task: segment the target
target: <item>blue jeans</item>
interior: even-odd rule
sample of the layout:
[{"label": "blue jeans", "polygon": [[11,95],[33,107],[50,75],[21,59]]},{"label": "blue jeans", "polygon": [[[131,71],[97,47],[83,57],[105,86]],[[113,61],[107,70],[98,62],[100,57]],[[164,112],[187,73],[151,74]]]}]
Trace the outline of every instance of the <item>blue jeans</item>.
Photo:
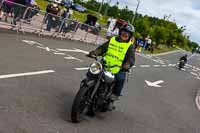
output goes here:
[{"label": "blue jeans", "polygon": [[126,78],[126,72],[120,71],[119,73],[115,75],[116,79],[116,82],[114,87],[113,94],[117,95],[115,96],[120,96],[123,89]]}]

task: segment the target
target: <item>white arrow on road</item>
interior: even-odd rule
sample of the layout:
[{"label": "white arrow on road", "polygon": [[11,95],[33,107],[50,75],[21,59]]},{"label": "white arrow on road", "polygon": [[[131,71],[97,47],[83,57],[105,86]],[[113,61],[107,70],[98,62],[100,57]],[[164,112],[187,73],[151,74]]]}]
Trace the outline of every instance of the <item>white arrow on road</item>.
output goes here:
[{"label": "white arrow on road", "polygon": [[21,41],[31,45],[35,45],[44,46],[44,45],[38,42],[27,40],[23,40]]},{"label": "white arrow on road", "polygon": [[90,52],[79,49],[75,48],[73,49],[57,49],[58,51],[67,52],[76,52],[86,54],[90,54],[88,53]]},{"label": "white arrow on road", "polygon": [[148,86],[155,87],[162,87],[158,84],[164,83],[164,81],[162,80],[157,81],[153,82],[151,82],[147,80],[145,80],[145,81]]}]

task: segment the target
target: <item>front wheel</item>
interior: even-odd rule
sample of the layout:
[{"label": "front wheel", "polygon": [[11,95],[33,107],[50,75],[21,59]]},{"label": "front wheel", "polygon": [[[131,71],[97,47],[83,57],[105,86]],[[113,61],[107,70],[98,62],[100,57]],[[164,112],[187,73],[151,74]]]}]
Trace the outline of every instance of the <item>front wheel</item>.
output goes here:
[{"label": "front wheel", "polygon": [[86,86],[82,86],[78,92],[74,100],[72,107],[71,114],[71,118],[72,122],[76,123],[81,121],[83,119],[83,115],[88,111],[89,105],[89,96],[90,96],[89,92],[89,88]]}]

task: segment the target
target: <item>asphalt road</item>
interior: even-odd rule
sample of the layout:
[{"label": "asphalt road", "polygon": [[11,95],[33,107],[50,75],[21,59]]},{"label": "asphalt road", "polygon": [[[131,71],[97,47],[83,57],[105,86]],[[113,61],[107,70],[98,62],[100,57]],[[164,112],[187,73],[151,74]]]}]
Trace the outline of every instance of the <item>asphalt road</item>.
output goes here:
[{"label": "asphalt road", "polygon": [[[154,57],[136,55],[136,66],[129,78],[129,82],[126,85],[121,100],[116,103],[117,109],[112,112],[108,112],[104,114],[99,114],[94,118],[88,118],[80,124],[71,124],[69,115],[74,96],[78,90],[80,81],[84,77],[85,71],[78,71],[74,69],[87,67],[93,61],[85,57],[85,53],[95,48],[94,46],[77,42],[60,40],[55,40],[51,38],[38,38],[37,36],[23,35],[18,35],[10,33],[5,33],[0,31],[0,112],[0,133],[200,133],[200,113],[195,104],[195,97],[197,91],[200,87],[199,77],[200,55],[195,55],[189,59],[188,65],[185,71],[180,71],[174,66],[177,62],[177,59],[185,52],[180,52]],[[11,74],[22,74],[30,72],[46,71],[51,70],[55,72],[36,75],[13,77],[5,77]],[[151,87],[146,84],[145,80],[152,82],[163,80],[160,88]]]}]

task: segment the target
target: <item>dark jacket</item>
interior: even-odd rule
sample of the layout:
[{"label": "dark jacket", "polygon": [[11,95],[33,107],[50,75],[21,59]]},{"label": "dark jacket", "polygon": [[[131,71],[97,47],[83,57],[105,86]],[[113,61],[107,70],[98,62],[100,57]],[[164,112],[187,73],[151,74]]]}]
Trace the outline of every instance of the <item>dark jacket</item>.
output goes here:
[{"label": "dark jacket", "polygon": [[22,5],[26,5],[26,1],[24,0],[15,0],[15,2]]},{"label": "dark jacket", "polygon": [[[134,45],[131,45],[128,50],[126,54],[125,58],[122,65],[122,72],[123,70],[127,71],[128,70],[123,69],[123,67],[126,63],[127,64],[130,66],[129,69],[135,64],[135,49]],[[109,43],[109,41],[106,42],[94,50],[89,53],[92,54],[93,54],[97,56],[104,56],[108,49]],[[121,42],[119,38],[117,36],[116,40],[120,42]]]},{"label": "dark jacket", "polygon": [[182,56],[179,61],[183,60],[186,64],[187,62],[187,57],[186,56]]}]

